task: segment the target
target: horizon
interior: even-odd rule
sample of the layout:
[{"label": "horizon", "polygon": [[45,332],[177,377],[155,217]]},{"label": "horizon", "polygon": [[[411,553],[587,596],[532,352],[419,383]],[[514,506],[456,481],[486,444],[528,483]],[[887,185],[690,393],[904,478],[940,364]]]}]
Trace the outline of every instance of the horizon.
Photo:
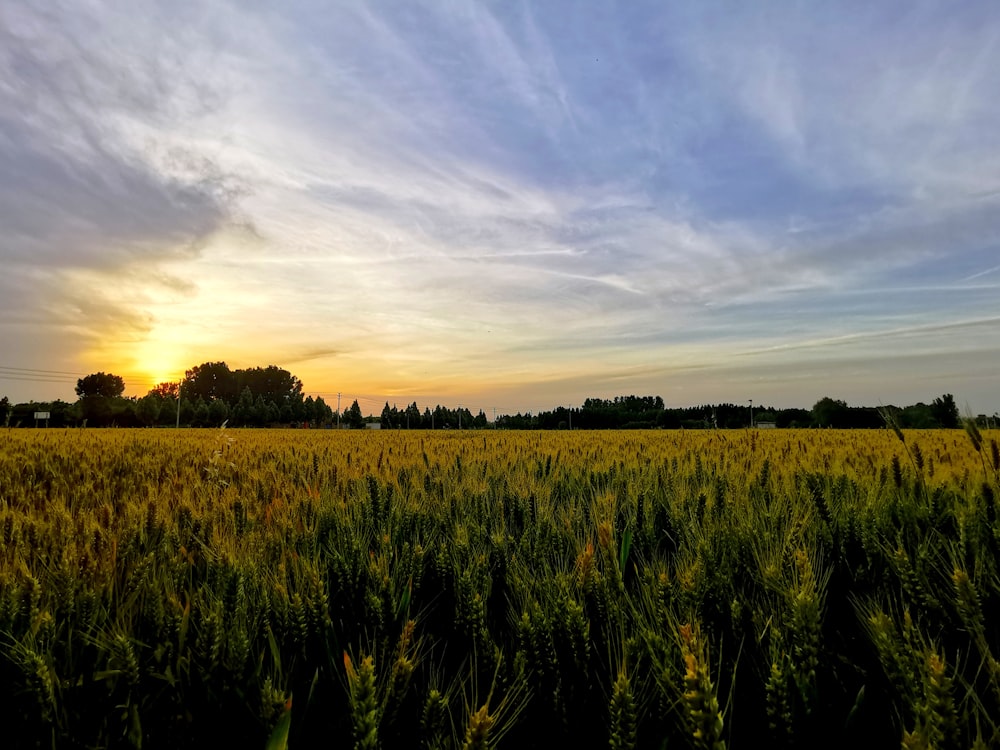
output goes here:
[{"label": "horizon", "polygon": [[[589,396],[577,403],[557,403],[526,408],[506,409],[496,406],[471,405],[468,401],[464,403],[453,403],[432,399],[412,398],[408,401],[401,402],[390,397],[368,394],[321,393],[308,390],[303,383],[302,397],[320,398],[336,414],[344,414],[356,400],[366,419],[378,416],[386,406],[403,412],[410,404],[416,404],[421,412],[438,408],[468,411],[474,416],[482,411],[490,424],[500,417],[536,415],[566,409],[580,411],[587,400],[598,399],[610,402],[619,398],[663,398],[657,393],[621,393],[610,396]],[[681,404],[672,404],[664,401],[664,411],[679,411],[702,408],[728,406],[738,408],[751,408],[755,412],[773,411],[777,412],[799,410],[811,411],[820,400],[829,399],[844,403],[849,409],[873,409],[896,408],[903,409],[914,406],[930,405],[936,398],[955,395],[948,393],[943,393],[928,399],[911,402],[890,401],[876,404],[854,403],[829,394],[818,397],[811,405],[804,406],[754,400],[742,401],[724,398],[716,401]],[[17,402],[10,400],[11,406],[28,403],[49,404],[60,401],[71,405],[79,399],[75,394],[72,399],[43,399],[31,398]],[[140,393],[129,387],[126,381],[126,388],[123,398],[136,400],[147,394],[151,388]],[[959,408],[960,417],[993,416],[997,413],[973,413],[967,408],[963,410]],[[165,380],[155,385],[166,385]]]},{"label": "horizon", "polygon": [[225,361],[233,369],[274,364],[299,376],[308,395],[403,405],[416,401],[512,415],[629,394],[659,394],[668,406],[755,402],[807,409],[826,396],[854,405],[915,404],[951,392],[962,413],[994,414],[1000,402],[1000,102],[993,93],[1000,64],[1000,7],[991,2],[814,6],[646,3],[552,4],[345,2],[330,10],[307,0],[282,5],[143,0],[123,10],[65,2],[52,11],[17,2],[0,11],[0,325],[0,394],[13,402],[73,400],[76,379],[99,370],[121,375],[136,396],[202,362]]}]

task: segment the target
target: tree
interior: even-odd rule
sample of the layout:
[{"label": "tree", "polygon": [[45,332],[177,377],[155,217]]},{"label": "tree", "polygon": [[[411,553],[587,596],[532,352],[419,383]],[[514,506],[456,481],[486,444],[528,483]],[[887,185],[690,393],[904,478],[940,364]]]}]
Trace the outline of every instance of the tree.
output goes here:
[{"label": "tree", "polygon": [[931,429],[939,426],[931,407],[921,401],[902,409],[899,414],[899,426],[912,429]]},{"label": "tree", "polygon": [[249,388],[244,387],[237,402],[231,412],[234,423],[238,426],[248,426],[253,424],[255,413],[255,404],[253,396]]},{"label": "tree", "polygon": [[224,401],[216,399],[208,404],[208,421],[211,426],[219,426],[229,418],[229,407]]},{"label": "tree", "polygon": [[949,393],[934,399],[930,407],[933,416],[939,427],[949,429],[959,427],[960,419],[959,411],[952,394]]},{"label": "tree", "polygon": [[12,411],[8,397],[5,396],[0,399],[0,421],[2,421],[5,426],[9,426],[10,415]]},{"label": "tree", "polygon": [[82,398],[93,397],[116,398],[124,394],[125,386],[124,380],[119,376],[108,373],[98,372],[77,380],[76,391],[78,397]]},{"label": "tree", "polygon": [[198,427],[208,426],[209,422],[209,408],[205,400],[200,397],[194,402],[194,412],[192,418],[192,425]]},{"label": "tree", "polygon": [[813,422],[816,426],[823,427],[847,427],[846,423],[848,414],[848,405],[843,400],[836,400],[829,397],[824,397],[814,405],[811,411]]},{"label": "tree", "polygon": [[147,395],[155,396],[163,400],[176,398],[179,390],[179,384],[176,382],[161,382],[149,391]]},{"label": "tree", "polygon": [[265,407],[265,424],[270,425],[277,423],[280,419],[280,411],[276,404],[272,401],[267,401]]},{"label": "tree", "polygon": [[302,382],[288,371],[274,365],[270,365],[265,368],[258,367],[234,371],[237,389],[241,392],[243,388],[248,387],[255,396],[262,397],[265,402],[273,402],[280,405],[302,392]]},{"label": "tree", "polygon": [[290,419],[286,421],[295,422],[299,422],[306,419],[305,412],[305,406],[304,399],[301,392],[295,394],[288,400],[287,404],[289,408]]},{"label": "tree", "polygon": [[351,406],[344,414],[344,421],[353,429],[359,429],[364,428],[364,418],[357,400],[354,400]]},{"label": "tree", "polygon": [[157,423],[164,401],[152,392],[138,400],[135,406],[135,416],[144,426],[151,426]]},{"label": "tree", "polygon": [[80,409],[80,416],[86,421],[89,426],[95,427],[108,425],[112,420],[114,413],[112,405],[112,399],[102,396],[84,396],[78,402]]},{"label": "tree", "polygon": [[380,424],[382,429],[390,429],[393,427],[390,408],[387,400],[382,411],[380,419]]},{"label": "tree", "polygon": [[195,415],[195,409],[194,402],[184,397],[180,402],[180,407],[179,420],[182,425],[191,425]]},{"label": "tree", "polygon": [[234,403],[240,393],[238,389],[236,376],[229,368],[225,362],[207,362],[186,371],[183,387],[184,398],[193,399],[200,396],[207,402],[220,398],[230,403]]},{"label": "tree", "polygon": [[331,422],[333,417],[333,412],[331,407],[325,403],[324,399],[320,396],[317,396],[314,402],[314,408],[316,416],[316,420],[318,424],[327,424]]},{"label": "tree", "polygon": [[269,413],[268,404],[263,398],[262,396],[258,395],[254,401],[253,416],[253,426],[267,426]]}]

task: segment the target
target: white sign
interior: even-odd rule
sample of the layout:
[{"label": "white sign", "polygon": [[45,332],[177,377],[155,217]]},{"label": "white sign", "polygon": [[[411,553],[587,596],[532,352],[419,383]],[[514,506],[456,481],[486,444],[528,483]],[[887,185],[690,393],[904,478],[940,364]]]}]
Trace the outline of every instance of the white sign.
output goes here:
[{"label": "white sign", "polygon": [[50,412],[34,412],[34,419],[38,420],[43,419],[48,420],[50,417]]}]

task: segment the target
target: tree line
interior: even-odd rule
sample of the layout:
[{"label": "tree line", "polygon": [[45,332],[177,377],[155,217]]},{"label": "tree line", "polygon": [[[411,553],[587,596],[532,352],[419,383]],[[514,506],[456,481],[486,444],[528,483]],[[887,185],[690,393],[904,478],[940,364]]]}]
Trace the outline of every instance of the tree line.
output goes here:
[{"label": "tree line", "polygon": [[35,412],[48,412],[50,426],[221,426],[294,426],[364,428],[375,423],[383,429],[735,429],[764,424],[781,428],[792,427],[873,428],[884,427],[888,420],[902,428],[956,428],[962,423],[953,394],[944,394],[928,404],[921,402],[908,406],[852,407],[843,401],[824,396],[810,409],[727,403],[668,408],[660,396],[618,396],[611,399],[587,398],[580,407],[558,407],[546,411],[497,415],[492,425],[481,409],[474,416],[468,408],[425,407],[422,411],[415,401],[401,409],[386,402],[381,414],[364,416],[357,400],[339,414],[319,396],[303,395],[303,382],[287,370],[272,365],[232,370],[222,361],[204,363],[188,369],[180,382],[160,383],[142,397],[124,397],[125,383],[121,376],[99,371],[76,381],[77,402],[29,402],[12,405],[6,397],[0,398],[0,422],[9,426],[33,426]]},{"label": "tree line", "polygon": [[167,426],[180,424],[186,426],[218,426],[225,422],[235,426],[265,426],[277,424],[319,425],[330,422],[334,417],[333,411],[321,397],[302,396],[302,381],[286,370],[273,365],[233,370],[224,362],[208,362],[189,369],[181,382],[161,382],[142,397],[124,397],[126,385],[122,376],[103,372],[94,373],[78,380],[75,390],[78,400],[71,404],[60,400],[44,403],[32,402],[10,405],[6,398],[0,401],[0,418],[8,425],[32,426],[35,412],[48,412],[50,426]]},{"label": "tree line", "polygon": [[887,418],[901,428],[956,428],[962,423],[953,394],[945,394],[928,404],[922,402],[904,407],[853,407],[841,400],[823,397],[811,409],[783,408],[760,404],[742,404],[726,403],[670,408],[666,407],[659,396],[620,396],[613,399],[588,398],[580,407],[559,407],[550,411],[500,416],[496,426],[513,429],[735,429],[764,425],[785,428],[829,427],[846,429],[885,427]]},{"label": "tree line", "polygon": [[11,403],[5,396],[0,401],[0,423],[10,426],[35,426],[35,412],[48,412],[47,426],[97,426],[144,427],[165,426],[217,427],[222,424],[253,427],[282,426],[365,428],[372,423],[387,429],[474,429],[488,426],[487,416],[481,410],[475,415],[463,408],[451,409],[440,405],[421,411],[415,402],[401,410],[387,402],[380,416],[364,415],[357,400],[339,414],[320,396],[303,395],[303,382],[290,372],[274,365],[233,370],[223,361],[203,363],[187,370],[181,382],[161,382],[142,397],[125,397],[126,384],[122,376],[104,372],[92,373],[78,380],[75,390],[78,399],[74,404],[63,401]]}]

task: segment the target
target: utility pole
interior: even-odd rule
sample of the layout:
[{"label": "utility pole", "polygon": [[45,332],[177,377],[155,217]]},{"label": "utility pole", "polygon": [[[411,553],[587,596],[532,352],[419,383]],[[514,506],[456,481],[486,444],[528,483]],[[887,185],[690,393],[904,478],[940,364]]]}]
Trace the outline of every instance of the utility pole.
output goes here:
[{"label": "utility pole", "polygon": [[568,427],[571,432],[572,429],[572,407],[568,407]]},{"label": "utility pole", "polygon": [[462,410],[462,406],[460,403],[458,406],[458,427],[460,431],[462,428],[461,422]]},{"label": "utility pole", "polygon": [[337,428],[340,429],[341,396],[341,392],[338,392],[337,397],[338,397],[337,408]]},{"label": "utility pole", "polygon": [[175,428],[179,429],[180,415],[181,389],[183,381],[179,381],[178,385],[177,402],[176,423]]},{"label": "utility pole", "polygon": [[749,399],[750,409],[750,427],[752,428],[754,423],[753,422],[753,412],[752,399]]}]

